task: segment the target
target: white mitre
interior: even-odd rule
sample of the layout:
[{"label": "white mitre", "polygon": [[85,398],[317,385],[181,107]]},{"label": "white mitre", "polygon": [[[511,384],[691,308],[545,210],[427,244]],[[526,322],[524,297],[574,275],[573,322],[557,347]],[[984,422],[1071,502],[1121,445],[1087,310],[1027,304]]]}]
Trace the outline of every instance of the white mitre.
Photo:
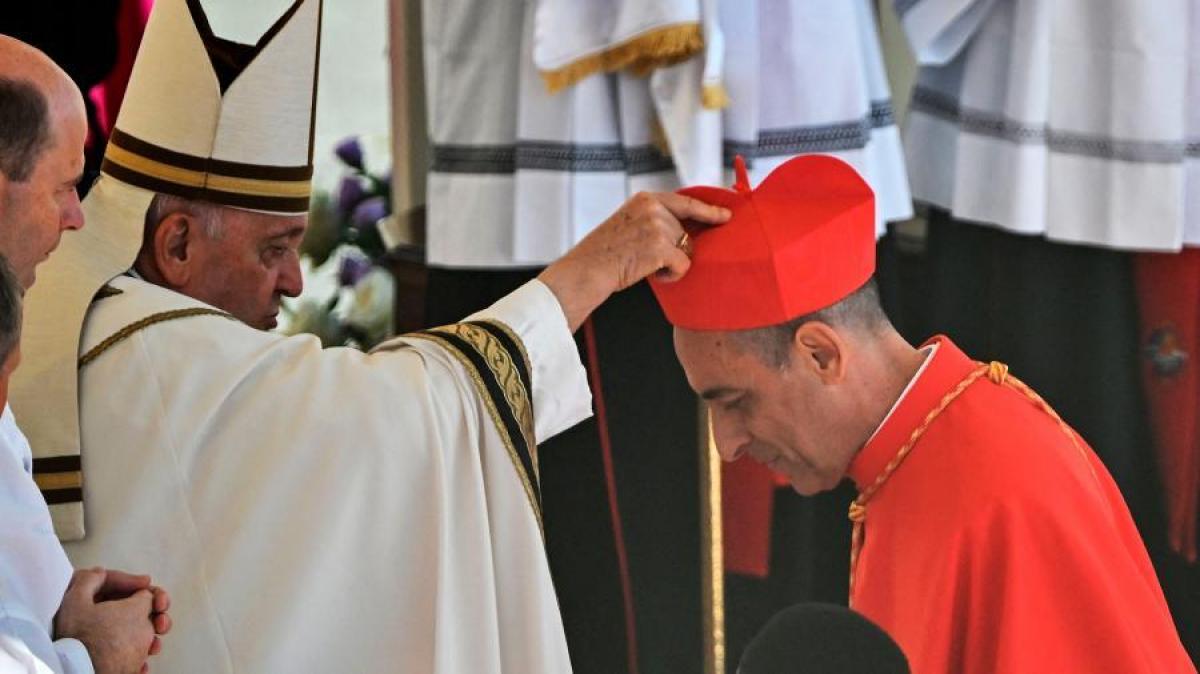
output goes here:
[{"label": "white mitre", "polygon": [[[107,282],[131,268],[142,242],[146,211],[156,192],[243,209],[284,214],[307,213],[312,167],[312,136],[322,0],[298,0],[251,46],[215,37],[199,0],[157,0],[150,16],[99,177],[84,202],[85,227],[64,233],[59,249],[38,269],[38,279],[26,296],[21,365],[11,382],[10,403],[33,448],[35,477],[49,504],[57,533],[65,541],[84,537],[78,391],[78,361],[81,330],[91,301]],[[253,3],[231,0],[221,10],[253,16]]]}]

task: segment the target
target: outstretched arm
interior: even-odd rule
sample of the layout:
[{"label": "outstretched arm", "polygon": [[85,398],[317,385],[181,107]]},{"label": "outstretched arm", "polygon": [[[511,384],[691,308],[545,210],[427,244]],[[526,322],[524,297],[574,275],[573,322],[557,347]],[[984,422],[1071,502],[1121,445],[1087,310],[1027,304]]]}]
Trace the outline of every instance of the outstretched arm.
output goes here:
[{"label": "outstretched arm", "polygon": [[727,209],[709,205],[690,197],[673,193],[643,193],[635,195],[563,257],[545,269],[537,278],[553,292],[562,307],[571,331],[575,331],[594,310],[613,293],[626,288],[656,272],[666,279],[674,280],[686,273],[691,261],[681,243],[684,233],[682,221],[689,220],[712,225],[724,223],[730,215]]}]

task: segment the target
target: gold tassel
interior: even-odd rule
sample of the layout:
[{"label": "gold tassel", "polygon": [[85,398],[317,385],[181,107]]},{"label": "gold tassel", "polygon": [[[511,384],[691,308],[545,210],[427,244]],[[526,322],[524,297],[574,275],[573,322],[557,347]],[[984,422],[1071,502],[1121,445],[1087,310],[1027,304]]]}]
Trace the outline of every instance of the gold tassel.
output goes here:
[{"label": "gold tassel", "polygon": [[726,108],[730,103],[730,99],[726,90],[722,84],[718,82],[716,83],[707,83],[702,85],[702,106],[706,109],[714,110]]},{"label": "gold tassel", "polygon": [[641,34],[599,53],[588,56],[556,69],[541,73],[548,92],[554,93],[598,72],[612,72],[627,68],[636,74],[645,76],[656,68],[676,64],[686,60],[703,49],[703,38],[700,23],[683,23],[659,28]]},{"label": "gold tassel", "polygon": [[673,155],[668,137],[660,119],[656,115],[652,121],[650,129],[651,140],[651,144],[663,157],[671,157]]}]

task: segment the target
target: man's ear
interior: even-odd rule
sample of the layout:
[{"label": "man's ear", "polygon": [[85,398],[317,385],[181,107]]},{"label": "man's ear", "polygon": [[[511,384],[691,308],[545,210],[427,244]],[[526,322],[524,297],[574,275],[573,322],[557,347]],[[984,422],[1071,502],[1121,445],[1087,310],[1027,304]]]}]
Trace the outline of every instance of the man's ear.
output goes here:
[{"label": "man's ear", "polygon": [[820,321],[807,321],[797,328],[793,336],[791,357],[793,363],[799,363],[801,367],[806,367],[825,384],[841,383],[845,376],[848,345],[839,333],[828,324]]},{"label": "man's ear", "polygon": [[158,271],[167,285],[172,288],[179,288],[184,286],[191,280],[199,230],[198,223],[190,216],[184,213],[175,212],[169,214],[162,219],[154,233],[153,246],[154,260]]}]

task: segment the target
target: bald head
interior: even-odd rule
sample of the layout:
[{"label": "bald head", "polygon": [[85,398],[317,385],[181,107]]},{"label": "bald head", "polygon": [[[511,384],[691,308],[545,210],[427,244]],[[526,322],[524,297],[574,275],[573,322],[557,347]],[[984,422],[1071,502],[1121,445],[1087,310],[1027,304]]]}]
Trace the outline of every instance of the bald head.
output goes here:
[{"label": "bald head", "polygon": [[83,106],[82,97],[70,77],[55,63],[40,50],[16,39],[0,34],[0,77],[16,80],[26,80],[39,89],[48,99],[70,105],[78,104],[80,110]]},{"label": "bald head", "polygon": [[67,74],[39,50],[12,38],[0,35],[0,255],[7,257],[22,284],[27,288],[33,283],[36,267],[57,246],[62,230],[82,227],[82,216],[75,188],[82,176],[84,145],[87,133],[86,113],[80,92]]},{"label": "bald head", "polygon": [[0,171],[11,180],[25,181],[42,152],[54,142],[55,119],[74,116],[84,110],[81,96],[71,79],[62,69],[39,50],[11,37],[0,35],[0,122],[4,127],[0,132]]}]

